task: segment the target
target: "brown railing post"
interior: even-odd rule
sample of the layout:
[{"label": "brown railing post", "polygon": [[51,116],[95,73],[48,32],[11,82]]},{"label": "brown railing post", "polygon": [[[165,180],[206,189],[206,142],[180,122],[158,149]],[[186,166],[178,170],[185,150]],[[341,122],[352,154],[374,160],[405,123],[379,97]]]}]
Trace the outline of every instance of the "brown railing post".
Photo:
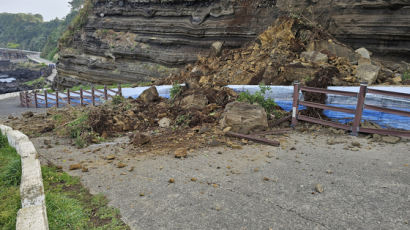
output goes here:
[{"label": "brown railing post", "polygon": [[25,98],[26,106],[28,109],[30,105],[29,104],[29,100],[28,91],[25,91]]},{"label": "brown railing post", "polygon": [[357,99],[357,103],[355,115],[352,128],[352,135],[357,136],[360,130],[360,124],[362,116],[364,105],[367,89],[367,83],[361,83],[360,86],[360,88]]},{"label": "brown railing post", "polygon": [[67,89],[67,103],[70,104],[71,104],[70,91],[70,89]]},{"label": "brown railing post", "polygon": [[104,98],[106,102],[108,99],[108,92],[107,87],[108,86],[104,85]]},{"label": "brown railing post", "polygon": [[35,107],[38,108],[37,94],[37,91],[34,91],[34,97]]},{"label": "brown railing post", "polygon": [[298,81],[295,81],[294,84],[293,100],[292,111],[292,119],[291,126],[294,127],[297,125],[298,121],[298,116],[299,98],[299,86],[300,86]]},{"label": "brown railing post", "polygon": [[84,89],[80,88],[80,105],[83,106],[84,105],[83,100],[84,100],[83,95],[83,90]]},{"label": "brown railing post", "polygon": [[93,85],[91,89],[92,99],[92,105],[95,106],[95,89]]},{"label": "brown railing post", "polygon": [[18,93],[20,94],[20,101],[22,108],[24,106],[23,95],[23,93],[22,92]]},{"label": "brown railing post", "polygon": [[118,84],[118,95],[121,96],[122,96],[122,91],[121,84]]},{"label": "brown railing post", "polygon": [[48,93],[46,89],[44,89],[45,104],[46,108],[48,108],[48,97],[47,93]]},{"label": "brown railing post", "polygon": [[55,97],[56,101],[56,107],[59,108],[59,96],[58,98],[59,94],[58,96],[59,92],[57,90],[56,92],[56,99]]}]

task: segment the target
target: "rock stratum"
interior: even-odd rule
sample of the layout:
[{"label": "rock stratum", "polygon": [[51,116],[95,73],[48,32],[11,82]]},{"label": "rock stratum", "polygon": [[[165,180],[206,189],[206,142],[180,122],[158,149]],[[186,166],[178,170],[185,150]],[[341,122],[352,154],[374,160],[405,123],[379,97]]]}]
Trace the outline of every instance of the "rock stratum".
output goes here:
[{"label": "rock stratum", "polygon": [[301,17],[319,24],[336,38],[354,48],[365,47],[375,54],[410,59],[410,0],[376,0],[372,1],[356,0],[289,0],[165,0],[92,0],[88,8],[85,23],[72,35],[70,43],[60,44],[60,57],[58,67],[59,76],[56,83],[61,86],[69,86],[83,82],[101,83],[126,82],[143,82],[166,77],[179,71],[185,64],[196,62],[199,56],[209,56],[212,44],[217,41],[223,43],[223,49],[238,48],[253,40],[281,15],[290,15],[294,17]]}]

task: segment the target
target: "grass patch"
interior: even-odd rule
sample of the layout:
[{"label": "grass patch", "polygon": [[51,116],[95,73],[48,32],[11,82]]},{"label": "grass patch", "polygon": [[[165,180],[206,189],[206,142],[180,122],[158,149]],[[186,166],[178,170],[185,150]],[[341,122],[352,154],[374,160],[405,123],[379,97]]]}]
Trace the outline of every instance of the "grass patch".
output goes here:
[{"label": "grass patch", "polygon": [[24,83],[25,85],[30,86],[37,85],[43,87],[46,85],[46,82],[44,77],[41,77],[34,80],[25,82]]},{"label": "grass patch", "polygon": [[170,99],[173,100],[174,100],[176,96],[177,96],[181,93],[182,89],[182,86],[178,84],[174,84],[170,90]]},{"label": "grass patch", "polygon": [[50,229],[96,229],[116,229],[120,230],[125,229],[130,229],[120,220],[120,216],[118,210],[107,206],[108,202],[102,194],[93,196],[85,189],[81,186],[79,178],[73,177],[52,166],[45,166],[47,167],[42,167],[44,184],[46,193],[46,203]]},{"label": "grass patch", "polygon": [[19,187],[21,175],[21,164],[20,157],[13,148],[8,145],[6,137],[0,134],[0,227],[2,230],[15,229],[16,220],[17,212],[21,207],[20,196],[20,192]]}]

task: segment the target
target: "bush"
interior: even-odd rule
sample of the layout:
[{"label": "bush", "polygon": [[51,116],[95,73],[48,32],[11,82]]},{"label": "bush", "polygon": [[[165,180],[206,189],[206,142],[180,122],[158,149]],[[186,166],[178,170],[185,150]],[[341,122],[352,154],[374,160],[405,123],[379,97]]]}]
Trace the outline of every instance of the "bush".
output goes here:
[{"label": "bush", "polygon": [[174,84],[171,89],[170,92],[170,98],[171,100],[175,99],[175,97],[179,95],[182,89],[182,87],[178,84]]},{"label": "bush", "polygon": [[404,72],[402,76],[402,79],[403,81],[410,80],[410,72]]},{"label": "bush", "polygon": [[247,102],[251,104],[255,104],[256,103],[263,107],[268,114],[273,113],[275,112],[275,108],[277,105],[272,98],[265,98],[265,96],[266,92],[270,90],[270,86],[261,85],[258,87],[261,89],[253,94],[250,94],[249,91],[243,92],[240,93],[237,100],[243,102]]},{"label": "bush", "polygon": [[112,104],[114,105],[118,105],[124,102],[125,100],[125,98],[121,96],[117,95],[115,96],[113,96],[112,100]]}]

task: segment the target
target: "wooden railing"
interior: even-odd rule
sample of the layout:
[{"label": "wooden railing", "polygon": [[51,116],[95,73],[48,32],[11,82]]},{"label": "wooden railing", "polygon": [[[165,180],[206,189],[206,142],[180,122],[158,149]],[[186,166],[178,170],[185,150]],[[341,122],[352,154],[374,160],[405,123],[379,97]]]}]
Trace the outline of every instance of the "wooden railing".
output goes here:
[{"label": "wooden railing", "polygon": [[40,108],[61,107],[68,105],[82,105],[80,106],[92,105],[94,106],[101,103],[102,101],[106,101],[116,96],[122,96],[122,89],[120,83],[117,90],[111,89],[104,85],[104,88],[101,90],[97,89],[93,86],[90,90],[85,90],[81,88],[79,91],[73,91],[68,89],[64,92],[55,91],[54,93],[50,93],[46,90],[43,90],[43,93],[39,93],[39,92],[35,90],[31,92],[25,91],[20,93],[20,100],[21,106],[29,108],[30,107]]},{"label": "wooden railing", "polygon": [[[367,84],[361,84],[360,89],[358,93],[326,89],[301,86],[298,82],[294,82],[294,86],[292,115],[292,127],[294,127],[298,124],[298,120],[300,120],[314,123],[333,127],[351,131],[353,135],[358,135],[359,132],[387,135],[392,135],[406,137],[410,137],[410,131],[404,131],[381,129],[374,129],[361,127],[360,124],[362,119],[363,109],[373,110],[381,112],[389,113],[404,116],[410,116],[410,112],[386,108],[365,104],[366,93],[383,95],[388,96],[405,98],[410,99],[410,94],[393,92],[380,90],[370,89],[367,88]],[[300,91],[318,93],[340,95],[352,97],[357,97],[356,109],[350,109],[316,103],[305,101],[300,101],[299,98]],[[323,109],[337,111],[347,113],[354,114],[353,123],[349,125],[331,121],[311,117],[299,114],[299,105],[307,106],[307,107]]]}]

